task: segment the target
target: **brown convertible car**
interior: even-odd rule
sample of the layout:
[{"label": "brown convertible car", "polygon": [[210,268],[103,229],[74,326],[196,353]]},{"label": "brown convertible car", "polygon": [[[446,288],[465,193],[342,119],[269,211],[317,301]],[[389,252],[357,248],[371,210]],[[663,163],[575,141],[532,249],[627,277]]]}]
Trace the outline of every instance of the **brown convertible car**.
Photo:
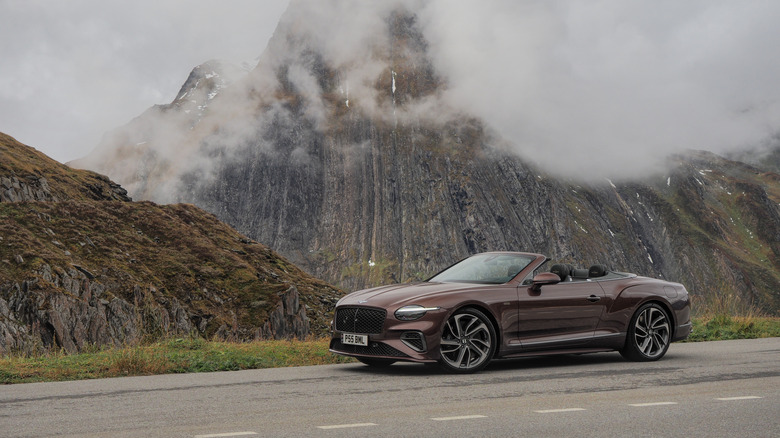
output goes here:
[{"label": "brown convertible car", "polygon": [[685,339],[691,330],[689,297],[684,285],[627,273],[609,271],[602,265],[594,265],[587,269],[579,269],[567,264],[554,264],[548,272],[540,272],[550,259],[540,254],[513,252],[492,252],[474,255],[451,266],[425,282],[386,286],[354,292],[342,298],[336,305],[330,352],[351,356],[370,366],[386,366],[398,361],[437,362],[448,371],[465,373],[482,370],[492,359],[567,353],[586,353],[618,350],[627,360],[654,361],[664,356],[671,342]]}]

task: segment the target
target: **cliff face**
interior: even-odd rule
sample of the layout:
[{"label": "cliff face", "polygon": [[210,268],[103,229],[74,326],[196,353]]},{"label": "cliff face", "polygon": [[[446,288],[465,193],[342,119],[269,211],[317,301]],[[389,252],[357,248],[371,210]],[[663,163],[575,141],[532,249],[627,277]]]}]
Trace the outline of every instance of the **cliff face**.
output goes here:
[{"label": "cliff face", "polygon": [[[269,245],[312,274],[349,289],[391,282],[425,278],[467,254],[489,250],[525,250],[545,253],[557,261],[587,265],[600,262],[614,268],[682,282],[694,293],[705,295],[736,294],[772,313],[780,310],[780,187],[777,174],[701,151],[670,158],[666,174],[632,182],[597,179],[584,183],[555,177],[522,161],[481,121],[440,99],[446,83],[431,65],[426,42],[413,11],[389,8],[361,48],[364,62],[358,64],[336,58],[318,41],[306,14],[286,14],[255,71],[215,97],[200,121],[187,131],[176,166],[157,155],[153,160],[127,161],[114,152],[128,145],[104,143],[101,163],[92,163],[108,174],[116,166],[159,170],[134,179],[134,196],[146,199],[173,199],[197,204],[256,240]],[[180,130],[164,119],[146,120],[159,132]],[[168,150],[160,135],[142,139],[160,150]],[[138,132],[133,122],[124,130]]]},{"label": "cliff face", "polygon": [[0,148],[3,158],[0,180],[25,181],[14,193],[33,196],[30,200],[0,203],[0,353],[37,351],[55,348],[75,352],[91,345],[119,345],[169,336],[200,336],[236,340],[301,337],[326,333],[330,310],[342,293],[323,282],[311,277],[269,249],[243,236],[208,213],[192,205],[159,205],[149,202],[130,202],[119,186],[99,175],[67,168],[2,134]]}]

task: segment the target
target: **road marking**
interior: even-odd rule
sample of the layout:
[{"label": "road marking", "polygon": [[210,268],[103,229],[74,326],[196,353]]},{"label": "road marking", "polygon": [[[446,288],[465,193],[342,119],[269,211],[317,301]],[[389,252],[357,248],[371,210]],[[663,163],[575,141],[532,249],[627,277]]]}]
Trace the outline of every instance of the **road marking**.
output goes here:
[{"label": "road marking", "polygon": [[679,403],[675,402],[654,402],[652,403],[645,403],[633,404],[629,404],[629,406],[638,407],[660,406],[665,405],[675,405]]},{"label": "road marking", "polygon": [[755,396],[739,396],[737,397],[716,398],[716,400],[723,401],[748,400],[751,399],[760,399],[763,397]]},{"label": "road marking", "polygon": [[567,408],[563,409],[559,409],[541,410],[537,410],[533,412],[540,413],[556,413],[571,412],[580,411],[584,411],[587,409],[581,408]]},{"label": "road marking", "polygon": [[431,420],[436,421],[444,421],[461,420],[474,419],[483,418],[487,418],[486,416],[482,415],[465,415],[467,416],[463,416],[443,417],[431,418]]},{"label": "road marking", "polygon": [[255,435],[259,434],[255,432],[247,431],[245,432],[220,433],[216,434],[195,435],[195,438],[210,438],[229,437],[244,436]]},{"label": "road marking", "polygon": [[363,427],[375,426],[378,424],[372,423],[357,423],[353,424],[331,425],[321,426],[317,426],[318,428],[327,430],[332,429],[352,428]]}]

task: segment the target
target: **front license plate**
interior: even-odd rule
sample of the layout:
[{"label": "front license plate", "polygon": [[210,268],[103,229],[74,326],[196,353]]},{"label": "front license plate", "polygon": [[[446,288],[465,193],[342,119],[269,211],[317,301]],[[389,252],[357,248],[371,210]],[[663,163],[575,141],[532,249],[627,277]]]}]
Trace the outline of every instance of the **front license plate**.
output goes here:
[{"label": "front license plate", "polygon": [[342,343],[345,344],[353,345],[368,346],[368,335],[361,335],[344,333],[342,336]]}]

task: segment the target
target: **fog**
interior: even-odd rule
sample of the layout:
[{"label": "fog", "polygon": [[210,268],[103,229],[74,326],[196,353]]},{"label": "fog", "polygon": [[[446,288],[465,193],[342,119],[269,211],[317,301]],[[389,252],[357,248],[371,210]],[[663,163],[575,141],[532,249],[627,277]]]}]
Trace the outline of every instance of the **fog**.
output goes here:
[{"label": "fog", "polygon": [[[28,124],[21,132],[45,131],[47,135],[32,144],[61,160],[76,158],[97,143],[96,129],[104,131],[125,123],[153,104],[170,102],[191,68],[211,58],[262,58],[254,83],[273,88],[272,66],[293,60],[286,77],[304,97],[306,116],[318,126],[327,116],[318,82],[305,67],[310,60],[293,59],[302,53],[291,49],[294,39],[266,50],[266,41],[278,21],[294,35],[309,35],[307,43],[340,72],[339,87],[346,104],[383,117],[429,117],[442,108],[479,117],[522,156],[552,172],[579,178],[623,178],[641,176],[660,169],[667,155],[688,149],[703,149],[721,153],[764,145],[780,131],[780,52],[775,48],[780,41],[780,3],[772,1],[525,1],[409,0],[374,2],[352,0],[314,1],[294,0],[285,14],[280,14],[285,2],[228,2],[228,11],[212,11],[212,3],[169,1],[115,9],[97,2],[81,1],[67,4],[31,2],[31,8],[4,1],[1,12],[13,12],[17,20],[1,19],[4,34],[14,33],[13,48],[3,47],[3,59],[23,62],[0,72],[0,130],[16,136],[13,123]],[[447,87],[431,101],[422,101],[399,114],[376,99],[376,78],[392,69],[377,54],[388,42],[385,15],[400,4],[416,12],[420,28],[427,41],[427,54]],[[255,128],[237,126],[242,114],[228,114],[235,131],[255,132]],[[252,103],[222,101],[220,106],[253,107]],[[75,10],[89,19],[58,20],[59,15],[73,16]],[[75,132],[84,123],[95,127],[89,135]],[[175,41],[153,50],[154,41]],[[45,148],[56,143],[55,155]],[[89,38],[101,42],[96,45],[85,44]],[[233,96],[248,96],[244,89]]]},{"label": "fog", "polygon": [[202,0],[138,0],[130,2],[107,2],[99,0],[0,0],[0,130],[62,162],[78,158],[95,148],[105,132],[126,123],[153,105],[171,102],[192,68],[210,59],[218,59],[255,65],[289,0],[227,0],[218,2]]},{"label": "fog", "polygon": [[[393,66],[381,65],[372,54],[376,47],[385,45],[386,24],[381,18],[400,5],[416,12],[435,69],[446,81],[446,89],[436,106],[479,116],[524,157],[552,172],[577,178],[633,178],[662,170],[668,155],[693,148],[722,153],[765,145],[780,132],[780,53],[776,48],[780,40],[780,3],[769,1],[549,1],[402,0],[393,2],[295,2],[282,20],[296,23],[292,30],[313,35],[311,43],[336,67],[345,72],[353,101],[361,98],[364,109],[378,116],[388,115],[387,108],[367,108],[376,101],[373,88],[378,72]],[[430,116],[430,102],[418,102],[425,110],[407,108],[407,116]]]},{"label": "fog", "polygon": [[656,170],[667,155],[689,148],[721,152],[764,144],[780,127],[780,88],[776,86],[780,71],[780,26],[780,3],[768,1],[598,1],[478,2],[439,0],[430,3],[422,14],[437,67],[449,77],[449,99],[457,106],[469,107],[509,139],[520,153],[557,172],[580,176],[603,175],[615,178],[632,177]]}]

